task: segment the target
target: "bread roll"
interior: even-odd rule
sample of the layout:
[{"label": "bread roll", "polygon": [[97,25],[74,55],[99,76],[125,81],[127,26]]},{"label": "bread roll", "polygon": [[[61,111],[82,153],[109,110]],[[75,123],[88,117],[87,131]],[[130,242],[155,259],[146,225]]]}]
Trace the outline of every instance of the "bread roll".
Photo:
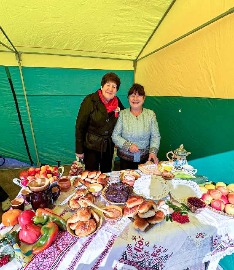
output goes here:
[{"label": "bread roll", "polygon": [[131,208],[130,208],[126,206],[123,207],[123,215],[127,217],[134,217],[138,212],[138,205],[135,206]]},{"label": "bread roll", "polygon": [[144,200],[143,197],[139,196],[135,195],[137,196],[133,195],[135,196],[130,196],[126,202],[126,206],[129,208],[131,208],[138,205],[142,204]]},{"label": "bread roll", "polygon": [[142,231],[146,231],[145,230],[149,225],[148,221],[146,220],[148,219],[143,219],[136,215],[136,217],[133,223],[133,227],[136,229],[138,229]]},{"label": "bread roll", "polygon": [[163,211],[160,211],[160,210],[156,212],[155,215],[147,219],[147,220],[150,224],[154,224],[159,223],[163,221],[165,217],[165,213],[164,215]]},{"label": "bread roll", "polygon": [[76,215],[79,221],[88,221],[91,217],[91,210],[88,208],[83,207],[79,209],[78,209],[75,215]]},{"label": "bread roll", "polygon": [[83,179],[87,178],[89,171],[85,170],[86,171],[83,171],[81,175],[81,179]]},{"label": "bread roll", "polygon": [[107,184],[108,178],[104,177],[106,178],[102,178],[100,176],[97,180],[97,183],[102,184],[100,185],[106,186]]},{"label": "bread roll", "polygon": [[139,207],[138,212],[141,213],[145,213],[151,209],[155,203],[154,201],[150,200],[146,200],[142,202]]},{"label": "bread roll", "polygon": [[87,221],[80,221],[78,222],[76,227],[75,230],[75,234],[80,237],[88,236],[89,234],[93,233],[96,229],[97,225],[94,219],[90,219]]},{"label": "bread roll", "polygon": [[88,171],[88,176],[87,177],[91,179],[95,177],[97,173],[95,172],[97,171],[90,171],[89,173]]},{"label": "bread roll", "polygon": [[150,210],[144,213],[140,213],[138,212],[139,217],[142,218],[147,218],[151,217],[155,215],[155,211],[154,210]]}]

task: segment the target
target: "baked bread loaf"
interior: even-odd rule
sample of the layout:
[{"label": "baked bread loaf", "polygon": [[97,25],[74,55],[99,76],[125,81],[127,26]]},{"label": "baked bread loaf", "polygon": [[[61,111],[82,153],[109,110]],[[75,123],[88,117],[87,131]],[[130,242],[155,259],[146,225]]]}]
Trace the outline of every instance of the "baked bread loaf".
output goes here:
[{"label": "baked bread loaf", "polygon": [[79,236],[79,237],[83,237],[88,235],[92,233],[96,230],[97,225],[94,219],[90,219],[86,221],[79,221],[78,220],[77,225],[75,229],[75,234]]},{"label": "baked bread loaf", "polygon": [[136,195],[132,196],[130,196],[126,202],[126,206],[129,208],[131,208],[138,205],[142,204],[144,200],[143,197]]},{"label": "baked bread loaf", "polygon": [[149,225],[148,221],[147,220],[147,219],[140,218],[138,215],[136,215],[133,223],[133,227],[136,229],[138,229],[142,231],[146,231],[145,230]]},{"label": "baked bread loaf", "polygon": [[130,208],[126,206],[123,207],[123,215],[127,217],[134,217],[138,212],[138,205],[135,206]]},{"label": "baked bread loaf", "polygon": [[143,213],[139,213],[139,209],[138,212],[138,216],[141,218],[147,218],[151,217],[155,215],[155,211],[153,210],[148,210],[148,211]]},{"label": "baked bread loaf", "polygon": [[147,219],[147,220],[150,224],[154,224],[159,223],[163,221],[165,217],[165,213],[164,215],[163,211],[159,210],[155,213],[155,215]]}]

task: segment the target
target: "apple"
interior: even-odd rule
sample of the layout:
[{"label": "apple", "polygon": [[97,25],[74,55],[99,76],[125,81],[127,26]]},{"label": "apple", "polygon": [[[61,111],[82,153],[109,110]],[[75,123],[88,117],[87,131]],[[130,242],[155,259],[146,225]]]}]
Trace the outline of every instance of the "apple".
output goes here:
[{"label": "apple", "polygon": [[225,205],[223,201],[219,199],[215,199],[217,200],[212,200],[211,203],[211,207],[219,211],[223,211],[225,207]]},{"label": "apple", "polygon": [[207,205],[211,203],[212,199],[213,199],[210,194],[206,193],[202,194],[202,197],[201,198]]},{"label": "apple", "polygon": [[226,187],[226,184],[223,182],[217,182],[216,184],[216,188],[220,186],[225,187]]},{"label": "apple", "polygon": [[224,186],[220,186],[216,187],[216,190],[222,191],[221,192],[223,195],[227,195],[229,193],[228,189]]},{"label": "apple", "polygon": [[207,193],[208,190],[203,186],[199,186],[199,188],[202,194]]},{"label": "apple", "polygon": [[39,175],[40,171],[40,168],[35,168],[35,173],[37,174],[38,173]]},{"label": "apple", "polygon": [[223,201],[225,205],[229,203],[228,199],[226,195],[222,194],[221,198],[219,199]]},{"label": "apple", "polygon": [[216,200],[216,199],[220,199],[222,195],[222,192],[218,190],[214,189],[215,190],[210,190],[209,193],[210,194],[212,198]]},{"label": "apple", "polygon": [[20,179],[27,179],[28,175],[28,172],[26,171],[22,171],[20,174]]},{"label": "apple", "polygon": [[229,203],[234,204],[234,192],[229,193],[228,196],[227,194],[228,198]]},{"label": "apple", "polygon": [[36,168],[32,167],[28,169],[28,175],[30,176],[34,176],[36,174],[35,169]]},{"label": "apple", "polygon": [[230,183],[232,184],[227,185],[227,190],[228,188],[229,192],[234,192],[234,183]]},{"label": "apple", "polygon": [[232,204],[226,204],[225,207],[225,212],[230,215],[234,216],[234,205]]},{"label": "apple", "polygon": [[215,185],[213,184],[206,184],[205,187],[207,189],[215,189]]}]

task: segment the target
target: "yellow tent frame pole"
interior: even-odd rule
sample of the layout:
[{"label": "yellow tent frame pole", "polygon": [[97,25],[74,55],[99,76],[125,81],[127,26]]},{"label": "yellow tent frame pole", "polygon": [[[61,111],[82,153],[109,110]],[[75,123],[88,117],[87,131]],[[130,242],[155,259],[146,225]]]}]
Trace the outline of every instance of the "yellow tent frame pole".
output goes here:
[{"label": "yellow tent frame pole", "polygon": [[212,19],[196,28],[181,36],[168,43],[153,51],[136,60],[139,61],[161,50],[186,37],[202,29],[219,20],[223,18],[228,15],[232,14],[234,12],[234,8],[232,8],[227,11]]},{"label": "yellow tent frame pole", "polygon": [[20,58],[18,54],[16,54],[17,59],[19,68],[21,81],[24,95],[27,111],[30,125],[33,141],[36,155],[37,163],[38,166],[42,165],[40,163],[38,152],[35,136],[34,130],[32,122],[30,110],[28,101],[27,96],[26,89],[25,85],[24,80]]}]

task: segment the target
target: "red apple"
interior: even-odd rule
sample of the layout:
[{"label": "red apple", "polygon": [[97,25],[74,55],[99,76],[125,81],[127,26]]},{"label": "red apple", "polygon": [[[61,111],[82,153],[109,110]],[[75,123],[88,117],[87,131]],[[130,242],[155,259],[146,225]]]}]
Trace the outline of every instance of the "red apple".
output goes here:
[{"label": "red apple", "polygon": [[35,168],[32,167],[28,169],[28,175],[30,176],[34,176],[36,172],[35,173]]},{"label": "red apple", "polygon": [[211,203],[211,207],[219,211],[223,211],[225,207],[225,205],[223,201],[218,199],[214,200],[212,200]]},{"label": "red apple", "polygon": [[20,174],[20,179],[27,179],[28,175],[28,172],[26,171],[22,171]]},{"label": "red apple", "polygon": [[216,200],[216,199],[220,199],[222,195],[222,192],[218,190],[214,189],[216,190],[210,190],[209,193],[210,194],[212,198]]},{"label": "red apple", "polygon": [[224,195],[227,195],[229,192],[227,188],[223,186],[220,186],[216,187],[216,190],[222,191],[220,192]]},{"label": "red apple", "polygon": [[232,192],[228,194],[228,199],[229,203],[234,204],[234,192]]},{"label": "red apple", "polygon": [[213,199],[210,194],[206,193],[202,194],[202,197],[201,198],[207,205],[211,203],[212,199]]},{"label": "red apple", "polygon": [[229,203],[228,199],[226,195],[222,194],[221,198],[219,199],[221,200],[225,203],[223,204],[228,204]]},{"label": "red apple", "polygon": [[40,168],[35,168],[35,173],[37,173],[35,174],[40,173]]},{"label": "red apple", "polygon": [[233,215],[234,217],[234,205],[232,204],[226,204],[225,207],[225,212],[230,215]]}]

